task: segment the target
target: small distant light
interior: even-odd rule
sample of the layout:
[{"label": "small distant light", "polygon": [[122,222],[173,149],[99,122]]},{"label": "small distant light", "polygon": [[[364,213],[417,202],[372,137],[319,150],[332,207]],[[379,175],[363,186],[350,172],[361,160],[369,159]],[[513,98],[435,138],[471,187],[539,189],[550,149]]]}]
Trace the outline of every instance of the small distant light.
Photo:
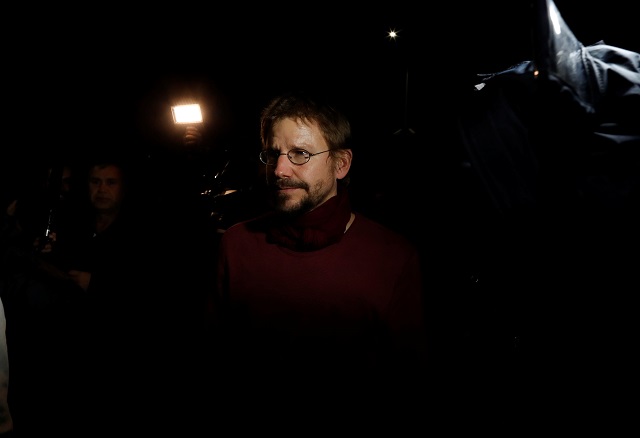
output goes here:
[{"label": "small distant light", "polygon": [[394,39],[398,37],[398,32],[394,30],[390,30],[388,33],[388,37],[391,39]]},{"label": "small distant light", "polygon": [[174,120],[175,124],[184,124],[201,123],[203,120],[201,110],[199,104],[190,104],[186,105],[177,105],[171,107]]}]

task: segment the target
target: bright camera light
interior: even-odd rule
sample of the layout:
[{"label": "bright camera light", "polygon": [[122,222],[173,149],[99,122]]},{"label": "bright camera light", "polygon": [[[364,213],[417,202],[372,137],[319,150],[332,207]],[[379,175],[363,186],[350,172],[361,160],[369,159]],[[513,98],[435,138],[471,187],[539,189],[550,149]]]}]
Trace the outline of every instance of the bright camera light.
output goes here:
[{"label": "bright camera light", "polygon": [[203,119],[199,104],[188,104],[186,105],[177,105],[171,107],[174,120],[175,124],[185,124],[202,123]]}]

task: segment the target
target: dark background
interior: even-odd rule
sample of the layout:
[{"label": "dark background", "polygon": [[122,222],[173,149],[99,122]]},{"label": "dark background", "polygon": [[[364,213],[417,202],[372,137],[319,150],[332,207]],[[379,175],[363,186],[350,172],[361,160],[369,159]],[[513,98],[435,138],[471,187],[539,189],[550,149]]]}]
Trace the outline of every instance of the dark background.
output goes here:
[{"label": "dark background", "polygon": [[[3,172],[19,170],[21,163],[66,149],[89,151],[92,141],[106,132],[130,134],[145,153],[180,146],[180,129],[172,124],[170,106],[184,99],[199,99],[205,111],[204,130],[212,147],[241,149],[256,146],[258,112],[270,97],[281,91],[299,87],[319,89],[335,96],[351,114],[357,138],[368,143],[362,154],[375,154],[386,148],[380,137],[404,127],[438,140],[432,147],[444,147],[440,136],[450,108],[456,106],[458,93],[474,84],[476,74],[499,71],[531,57],[531,1],[500,1],[430,5],[403,1],[365,7],[332,2],[313,5],[236,5],[180,3],[171,8],[133,8],[123,5],[66,9],[58,5],[16,10],[6,15],[17,31],[4,30],[4,121]],[[561,14],[578,39],[586,45],[599,41],[636,51],[640,45],[627,2],[615,0],[593,9],[571,1],[556,1]],[[392,41],[386,35],[391,28],[399,31],[399,39]]]},{"label": "dark background", "polygon": [[[612,268],[626,253],[617,242],[639,242],[624,234],[629,228],[575,216],[578,227],[571,233],[573,216],[558,225],[556,215],[541,223],[528,215],[493,219],[488,194],[463,164],[454,115],[481,74],[500,71],[533,57],[531,1],[500,0],[483,2],[437,4],[399,1],[373,6],[325,3],[282,5],[171,4],[146,8],[108,4],[65,9],[58,4],[7,12],[3,29],[3,133],[0,169],[2,201],[9,199],[34,177],[33,164],[46,163],[61,154],[81,157],[105,142],[156,168],[147,188],[163,191],[180,177],[171,166],[171,157],[181,154],[184,128],[173,124],[170,105],[195,100],[202,104],[205,119],[201,129],[214,159],[202,163],[210,175],[217,173],[229,155],[238,169],[258,166],[259,112],[274,94],[300,87],[332,95],[351,116],[356,144],[352,176],[358,207],[412,238],[424,251],[428,285],[439,287],[429,298],[430,331],[442,375],[461,375],[461,380],[492,385],[495,375],[524,394],[519,384],[575,376],[577,389],[595,373],[602,373],[601,362],[607,359],[607,376],[618,376],[618,363],[631,371],[637,362],[626,359],[636,333],[625,326],[636,318],[624,319],[630,296],[617,292],[634,271],[629,263]],[[585,46],[599,41],[640,53],[637,15],[628,1],[610,0],[595,8],[581,2],[557,0],[556,4],[569,28]],[[592,242],[595,230],[616,230],[615,244]],[[234,189],[249,183],[240,171],[227,183]],[[163,205],[156,214],[165,218],[174,205]],[[389,40],[386,33],[393,28],[399,32],[398,40]],[[166,234],[176,234],[186,231],[175,227]],[[471,374],[466,365],[480,363]],[[626,387],[622,379],[613,386]]]}]

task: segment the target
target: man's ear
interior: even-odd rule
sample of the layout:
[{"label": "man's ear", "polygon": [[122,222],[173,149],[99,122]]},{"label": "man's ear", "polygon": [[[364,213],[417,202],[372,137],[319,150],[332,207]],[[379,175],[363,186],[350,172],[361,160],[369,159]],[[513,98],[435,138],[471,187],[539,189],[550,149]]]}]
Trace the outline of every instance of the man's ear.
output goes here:
[{"label": "man's ear", "polygon": [[340,149],[336,158],[336,178],[341,179],[345,177],[348,173],[352,162],[353,154],[351,149]]}]

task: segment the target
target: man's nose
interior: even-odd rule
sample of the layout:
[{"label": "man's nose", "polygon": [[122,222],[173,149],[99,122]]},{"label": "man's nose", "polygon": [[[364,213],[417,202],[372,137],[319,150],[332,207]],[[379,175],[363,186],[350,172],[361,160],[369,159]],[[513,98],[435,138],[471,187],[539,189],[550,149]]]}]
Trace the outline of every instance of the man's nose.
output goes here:
[{"label": "man's nose", "polygon": [[287,154],[282,154],[278,157],[274,171],[275,175],[279,177],[289,176],[292,164],[288,158]]}]

